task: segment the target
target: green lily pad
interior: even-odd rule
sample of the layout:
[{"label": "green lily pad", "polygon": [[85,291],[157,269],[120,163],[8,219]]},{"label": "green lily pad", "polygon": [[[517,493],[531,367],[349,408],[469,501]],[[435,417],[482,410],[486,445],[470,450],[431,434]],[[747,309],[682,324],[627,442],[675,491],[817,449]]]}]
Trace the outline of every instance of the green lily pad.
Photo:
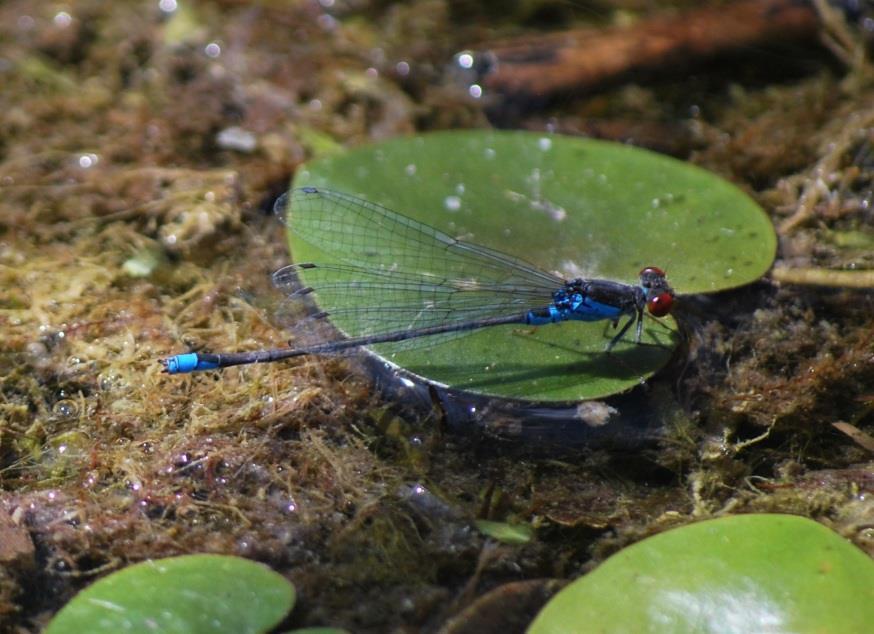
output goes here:
[{"label": "green lily pad", "polygon": [[266,632],[280,622],[294,604],[295,594],[293,585],[280,575],[261,564],[235,557],[215,555],[192,555],[143,562],[126,568],[97,581],[75,596],[53,619],[45,630],[46,634],[93,634],[127,632],[159,632],[171,634],[222,633],[233,634]]},{"label": "green lily pad", "polygon": [[611,632],[695,634],[763,632],[804,634],[824,632],[846,634],[870,631],[874,620],[874,562],[855,546],[820,524],[799,516],[768,514],[732,516],[693,524],[656,535],[620,551],[592,572],[563,589],[541,611],[528,630],[528,634],[560,634]]},{"label": "green lily pad", "polygon": [[[565,277],[605,278],[636,285],[638,272],[647,265],[663,268],[679,294],[714,291],[749,283],[766,271],[774,257],[776,241],[770,222],[754,202],[734,186],[708,172],[673,159],[627,146],[577,138],[522,132],[464,131],[397,139],[308,164],[295,175],[294,187],[316,186],[350,194],[374,202],[454,236],[516,256],[548,272],[557,272]],[[606,356],[605,346],[615,332],[607,322],[565,323],[535,328],[507,325],[476,331],[463,337],[412,350],[386,343],[372,349],[401,368],[435,383],[484,395],[548,402],[564,402],[595,398],[627,390],[653,374],[669,360],[677,341],[675,322],[669,317],[657,322],[648,318],[641,346],[633,342],[633,330]],[[325,263],[325,252],[291,233],[289,237],[293,260]],[[359,299],[333,298],[323,309],[337,314]],[[339,315],[334,323],[348,334],[355,334],[354,320]],[[377,253],[391,236],[375,233],[372,247]],[[374,296],[369,305],[391,305],[388,297]],[[349,223],[350,235],[361,228]]]}]

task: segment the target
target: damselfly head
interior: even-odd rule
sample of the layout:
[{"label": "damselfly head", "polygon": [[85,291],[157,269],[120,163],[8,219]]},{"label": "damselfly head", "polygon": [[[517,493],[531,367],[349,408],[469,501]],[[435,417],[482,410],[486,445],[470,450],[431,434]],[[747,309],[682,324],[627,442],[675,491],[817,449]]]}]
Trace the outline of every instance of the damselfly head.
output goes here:
[{"label": "damselfly head", "polygon": [[639,274],[641,278],[642,282],[646,279],[658,279],[665,280],[666,274],[663,270],[657,267],[649,266],[642,269]]},{"label": "damselfly head", "polygon": [[666,274],[662,269],[655,267],[646,267],[640,271],[640,284],[646,295],[646,299],[647,309],[653,316],[660,317],[667,315],[671,311],[674,300],[674,292],[666,280]]}]

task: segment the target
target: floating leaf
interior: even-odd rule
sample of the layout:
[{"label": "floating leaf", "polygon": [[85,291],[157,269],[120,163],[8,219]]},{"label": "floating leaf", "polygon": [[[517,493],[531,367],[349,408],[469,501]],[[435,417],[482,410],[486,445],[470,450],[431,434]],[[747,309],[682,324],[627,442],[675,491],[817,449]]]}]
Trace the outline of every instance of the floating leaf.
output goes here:
[{"label": "floating leaf", "polygon": [[[576,138],[520,132],[464,131],[397,139],[312,163],[297,173],[294,186],[319,186],[363,197],[448,233],[519,257],[541,268],[568,277],[600,277],[634,284],[641,268],[652,265],[665,269],[678,293],[716,291],[756,280],[771,264],[777,242],[769,220],[752,200],[732,185],[702,169],[654,153],[622,145]],[[669,360],[677,339],[673,319],[647,321],[642,346],[628,336],[607,356],[603,351],[614,330],[605,322],[561,324],[534,329],[521,326],[497,326],[424,348],[392,352],[387,346],[373,348],[403,369],[437,383],[485,395],[558,402],[600,397],[629,389],[651,375]],[[289,239],[295,261],[319,260],[319,250],[293,235]],[[343,330],[342,317],[335,322]]]},{"label": "floating leaf", "polygon": [[874,618],[874,562],[855,546],[825,527],[808,519],[792,515],[759,514],[734,516],[696,523],[651,537],[619,552],[593,571],[565,588],[548,603],[531,625],[527,634],[560,634],[611,632],[695,634],[764,632],[799,634],[825,632],[838,634],[870,631]]},{"label": "floating leaf", "polygon": [[75,596],[54,618],[46,629],[46,634],[116,634],[120,632],[160,632],[167,634],[225,633],[230,634],[269,632],[290,610],[295,600],[294,586],[283,577],[263,565],[236,557],[213,555],[191,555],[143,562],[126,568],[97,581]]}]

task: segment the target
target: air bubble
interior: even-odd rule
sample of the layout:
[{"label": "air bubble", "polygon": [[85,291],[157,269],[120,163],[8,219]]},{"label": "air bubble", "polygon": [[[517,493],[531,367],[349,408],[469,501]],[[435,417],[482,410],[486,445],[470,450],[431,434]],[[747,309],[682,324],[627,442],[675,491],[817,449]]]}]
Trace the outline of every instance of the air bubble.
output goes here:
[{"label": "air bubble", "polygon": [[99,161],[99,157],[93,153],[87,153],[79,156],[78,161],[77,161],[80,168],[84,169],[88,169],[92,167],[96,166]]},{"label": "air bubble", "polygon": [[69,26],[72,22],[72,16],[68,12],[64,11],[60,11],[54,16],[53,21],[55,25],[61,28],[65,28]]},{"label": "air bubble", "polygon": [[55,415],[62,418],[70,418],[75,417],[78,413],[78,407],[74,401],[67,399],[62,399],[55,403],[52,410]]},{"label": "air bubble", "polygon": [[468,51],[464,51],[457,55],[456,59],[458,66],[464,69],[471,69],[474,64],[474,57],[472,53]]}]

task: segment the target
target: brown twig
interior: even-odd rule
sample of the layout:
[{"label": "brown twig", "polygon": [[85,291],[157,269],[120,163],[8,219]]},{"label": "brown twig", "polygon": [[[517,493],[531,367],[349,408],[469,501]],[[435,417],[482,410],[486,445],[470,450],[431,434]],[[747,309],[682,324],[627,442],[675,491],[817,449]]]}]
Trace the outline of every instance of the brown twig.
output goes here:
[{"label": "brown twig", "polygon": [[827,286],[839,288],[860,288],[867,289],[874,288],[874,271],[864,270],[855,271],[845,270],[833,270],[817,268],[803,268],[775,267],[771,272],[771,278],[778,282],[785,283],[815,286]]},{"label": "brown twig", "polygon": [[816,36],[820,25],[817,13],[811,4],[794,0],[743,0],[723,7],[699,9],[675,16],[655,18],[626,28],[571,31],[532,38],[528,37],[497,44],[489,48],[495,62],[482,81],[486,89],[514,97],[542,97],[557,93],[587,90],[630,73],[669,67],[762,43],[807,39]]}]

